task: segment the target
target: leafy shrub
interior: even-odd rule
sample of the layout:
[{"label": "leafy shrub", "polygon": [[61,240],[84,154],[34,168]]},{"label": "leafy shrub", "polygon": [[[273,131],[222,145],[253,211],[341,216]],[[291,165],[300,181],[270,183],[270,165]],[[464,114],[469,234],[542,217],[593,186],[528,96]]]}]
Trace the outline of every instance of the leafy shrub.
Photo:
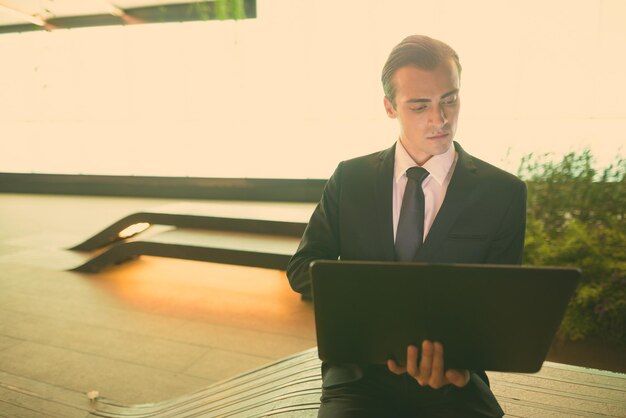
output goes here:
[{"label": "leafy shrub", "polygon": [[559,338],[575,340],[594,335],[612,341],[626,344],[626,227],[625,222],[626,200],[626,160],[620,159],[600,172],[593,168],[593,157],[587,149],[582,154],[570,153],[559,162],[552,162],[545,156],[528,155],[523,159],[517,174],[527,182],[528,191],[527,228],[524,264],[537,265],[572,266],[580,268],[583,274],[575,295],[569,306],[559,332]]}]

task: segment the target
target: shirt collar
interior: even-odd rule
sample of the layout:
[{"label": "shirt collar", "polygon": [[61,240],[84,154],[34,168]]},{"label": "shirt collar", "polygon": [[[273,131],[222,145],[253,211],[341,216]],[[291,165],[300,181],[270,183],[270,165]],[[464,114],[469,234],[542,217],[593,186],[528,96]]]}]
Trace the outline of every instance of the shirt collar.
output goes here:
[{"label": "shirt collar", "polygon": [[[439,185],[443,185],[445,179],[453,165],[456,157],[456,152],[453,143],[445,153],[431,157],[422,167],[427,170]],[[397,183],[402,176],[406,174],[406,170],[417,165],[405,149],[400,140],[398,140],[396,145],[395,152],[394,179]]]}]

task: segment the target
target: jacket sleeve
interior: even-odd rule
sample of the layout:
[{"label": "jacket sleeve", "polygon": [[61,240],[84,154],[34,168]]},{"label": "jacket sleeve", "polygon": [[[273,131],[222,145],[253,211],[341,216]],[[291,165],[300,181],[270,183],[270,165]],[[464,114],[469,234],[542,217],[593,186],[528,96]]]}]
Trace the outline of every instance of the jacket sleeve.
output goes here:
[{"label": "jacket sleeve", "polygon": [[309,266],[312,261],[320,259],[328,259],[335,260],[340,256],[339,219],[340,182],[342,166],[341,162],[326,184],[321,199],[313,213],[302,237],[299,247],[288,263],[287,270],[287,276],[292,289],[306,296],[311,296],[311,281],[309,273]]},{"label": "jacket sleeve", "polygon": [[485,262],[487,264],[522,264],[524,246],[526,223],[526,212],[527,190],[525,183],[520,181],[516,183],[517,189],[513,196],[490,247]]}]

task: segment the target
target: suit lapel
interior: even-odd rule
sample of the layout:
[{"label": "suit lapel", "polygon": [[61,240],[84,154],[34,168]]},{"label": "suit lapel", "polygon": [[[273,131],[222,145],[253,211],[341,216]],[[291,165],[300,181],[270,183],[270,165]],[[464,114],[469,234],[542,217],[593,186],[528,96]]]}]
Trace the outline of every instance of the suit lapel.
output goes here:
[{"label": "suit lapel", "polygon": [[458,217],[466,207],[466,203],[473,192],[478,182],[477,178],[475,165],[471,156],[464,151],[457,142],[454,143],[458,156],[457,164],[446,193],[445,199],[433,223],[425,241],[421,247],[416,257],[416,261],[426,261],[432,259],[432,255],[447,237],[451,228]]},{"label": "suit lapel", "polygon": [[395,260],[395,251],[394,246],[392,205],[393,199],[393,175],[395,156],[395,144],[390,148],[383,151],[379,154],[378,164],[376,176],[375,194],[374,198],[376,203],[377,217],[380,221],[378,224],[380,241],[378,242],[386,260]]}]

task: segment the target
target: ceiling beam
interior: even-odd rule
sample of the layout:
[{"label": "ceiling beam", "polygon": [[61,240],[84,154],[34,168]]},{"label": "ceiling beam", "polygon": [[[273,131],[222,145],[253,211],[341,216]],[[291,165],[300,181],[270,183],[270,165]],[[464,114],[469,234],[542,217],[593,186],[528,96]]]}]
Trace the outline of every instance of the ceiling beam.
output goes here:
[{"label": "ceiling beam", "polygon": [[46,23],[44,19],[37,15],[32,15],[24,11],[17,7],[13,4],[3,0],[0,0],[0,12],[8,14],[16,18],[17,19],[26,21],[41,27],[44,27]]},{"label": "ceiling beam", "polygon": [[[42,19],[44,26],[36,24],[30,20],[28,24],[6,25],[0,25],[0,34],[41,30],[62,29],[97,26],[122,25],[145,23],[157,23],[216,20],[220,18],[216,12],[215,1],[197,1],[180,4],[174,4],[124,9],[119,8],[110,2],[106,2],[114,7],[106,14],[60,17],[52,17],[46,20]],[[256,6],[256,0],[243,0],[245,19],[256,18],[257,13]],[[230,19],[241,18],[233,16],[220,17]],[[0,0],[0,5],[6,2]],[[25,20],[23,14],[21,19]]]}]

